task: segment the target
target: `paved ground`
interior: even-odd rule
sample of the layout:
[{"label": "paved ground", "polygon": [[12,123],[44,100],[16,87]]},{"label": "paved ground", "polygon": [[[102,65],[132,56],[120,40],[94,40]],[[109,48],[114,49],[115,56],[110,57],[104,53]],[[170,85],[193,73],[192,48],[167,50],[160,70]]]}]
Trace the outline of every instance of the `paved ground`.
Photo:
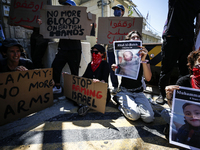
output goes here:
[{"label": "paved ground", "polygon": [[[55,97],[53,106],[24,118],[5,125],[0,127],[0,150],[9,150],[13,149],[18,150],[41,150],[91,150],[142,150],[140,149],[149,150],[176,150],[180,148],[169,144],[162,132],[165,125],[164,120],[160,117],[159,113],[164,107],[168,107],[166,103],[164,106],[157,105],[152,105],[155,112],[155,119],[153,123],[147,124],[140,120],[133,122],[128,120],[120,113],[115,105],[111,101],[106,108],[105,114],[99,113],[95,111],[90,111],[84,118],[77,115],[77,106],[74,105],[72,101],[67,100],[64,96],[59,97]],[[145,93],[149,97],[155,99],[158,95],[157,87],[152,87],[150,85]]]}]

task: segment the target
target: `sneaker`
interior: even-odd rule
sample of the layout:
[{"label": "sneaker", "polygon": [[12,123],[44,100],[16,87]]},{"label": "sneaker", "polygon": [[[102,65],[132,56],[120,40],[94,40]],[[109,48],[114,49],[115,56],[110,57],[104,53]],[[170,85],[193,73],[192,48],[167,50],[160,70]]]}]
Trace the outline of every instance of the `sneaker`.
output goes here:
[{"label": "sneaker", "polygon": [[164,128],[163,132],[167,140],[169,141],[169,124],[166,124],[165,128]]},{"label": "sneaker", "polygon": [[83,106],[78,109],[78,114],[81,116],[85,116],[90,109],[88,106]]},{"label": "sneaker", "polygon": [[161,95],[156,99],[156,103],[161,105],[165,104],[165,101],[163,96]]},{"label": "sneaker", "polygon": [[62,92],[62,90],[61,86],[54,86],[53,89],[53,94],[57,94]]},{"label": "sneaker", "polygon": [[114,87],[114,89],[110,91],[112,95],[113,94],[116,94],[118,92],[118,88],[116,87]]}]

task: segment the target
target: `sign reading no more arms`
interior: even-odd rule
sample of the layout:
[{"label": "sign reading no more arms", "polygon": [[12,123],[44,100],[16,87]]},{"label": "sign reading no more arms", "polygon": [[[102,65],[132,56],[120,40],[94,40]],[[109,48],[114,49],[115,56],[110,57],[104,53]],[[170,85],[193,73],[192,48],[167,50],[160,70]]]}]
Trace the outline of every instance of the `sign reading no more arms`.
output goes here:
[{"label": "sign reading no more arms", "polygon": [[53,85],[52,74],[52,68],[47,68],[49,69],[30,70],[26,71],[19,71],[3,73],[0,73],[1,78],[0,79],[0,121],[1,119],[0,125],[13,121],[26,116],[34,112],[36,112],[48,107],[52,105],[53,103],[53,94],[52,89]]}]

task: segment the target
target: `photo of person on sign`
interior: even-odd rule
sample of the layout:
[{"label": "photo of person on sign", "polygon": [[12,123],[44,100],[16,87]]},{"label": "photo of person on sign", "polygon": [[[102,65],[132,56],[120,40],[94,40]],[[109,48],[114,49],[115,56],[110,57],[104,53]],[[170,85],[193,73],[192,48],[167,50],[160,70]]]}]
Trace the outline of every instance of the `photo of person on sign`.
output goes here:
[{"label": "photo of person on sign", "polygon": [[[175,141],[177,142],[191,146],[200,148],[200,142],[199,144],[200,134],[200,107],[199,103],[193,102],[186,102],[182,101],[182,111],[183,113],[181,117],[185,118],[184,119],[184,124],[179,128],[177,133],[175,137]],[[174,118],[173,121],[176,121],[177,118]]]},{"label": "photo of person on sign", "polygon": [[128,76],[135,78],[136,78],[139,70],[140,64],[139,66],[140,62],[139,56],[138,56],[135,54],[130,50],[127,50],[122,53],[122,57],[120,54],[118,58],[119,59],[119,63],[118,67],[119,66],[116,72],[118,74]]}]

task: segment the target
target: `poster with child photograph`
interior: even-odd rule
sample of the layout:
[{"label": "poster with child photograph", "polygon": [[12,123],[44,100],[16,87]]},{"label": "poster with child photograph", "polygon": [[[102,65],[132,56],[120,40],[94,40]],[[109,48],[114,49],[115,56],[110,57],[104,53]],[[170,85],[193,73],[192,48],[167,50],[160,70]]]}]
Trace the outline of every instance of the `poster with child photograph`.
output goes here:
[{"label": "poster with child photograph", "polygon": [[172,110],[172,114],[170,122],[170,133],[169,140],[171,144],[177,145],[188,149],[192,149],[195,150],[200,149],[200,91],[196,89],[183,87],[179,87],[181,88],[178,90],[174,90],[173,97]]},{"label": "poster with child photograph", "polygon": [[142,46],[142,41],[132,41],[126,40],[128,41],[114,41],[113,45],[115,54],[115,58],[116,64],[118,67],[115,71],[115,74],[121,76],[129,78],[136,80],[137,80],[138,74],[139,74],[140,66],[141,59],[138,52],[139,52],[140,48],[139,46]]}]

